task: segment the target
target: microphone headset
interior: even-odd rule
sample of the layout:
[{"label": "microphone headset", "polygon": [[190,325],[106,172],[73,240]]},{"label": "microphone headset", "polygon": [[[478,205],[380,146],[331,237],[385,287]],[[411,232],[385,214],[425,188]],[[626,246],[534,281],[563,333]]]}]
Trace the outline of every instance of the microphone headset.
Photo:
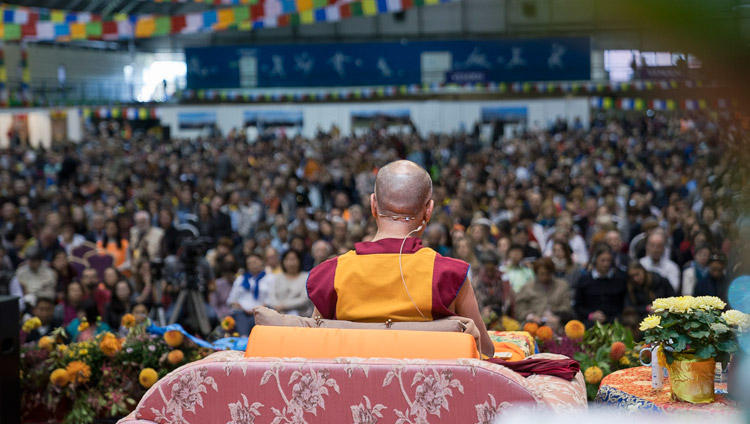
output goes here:
[{"label": "microphone headset", "polygon": [[402,267],[402,254],[406,239],[413,233],[419,231],[426,225],[426,221],[422,219],[422,224],[418,227],[407,234],[402,241],[399,253],[399,268],[402,281],[403,285],[408,296],[417,311],[424,320],[428,320],[419,308],[414,300],[411,295],[406,284]]}]

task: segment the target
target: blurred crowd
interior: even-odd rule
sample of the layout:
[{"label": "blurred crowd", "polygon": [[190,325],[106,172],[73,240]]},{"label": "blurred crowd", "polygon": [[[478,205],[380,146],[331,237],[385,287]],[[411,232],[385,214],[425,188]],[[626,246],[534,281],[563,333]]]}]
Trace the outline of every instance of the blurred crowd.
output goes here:
[{"label": "blurred crowd", "polygon": [[[478,125],[472,132],[422,136],[416,131],[395,134],[379,128],[362,135],[342,135],[336,128],[309,138],[267,134],[250,141],[240,130],[204,138],[163,140],[141,135],[125,137],[114,130],[45,151],[17,148],[0,152],[0,294],[19,295],[22,313],[40,317],[43,325],[31,339],[64,325],[73,339],[118,327],[125,312],[159,321],[172,315],[178,294],[189,286],[197,288],[212,326],[225,316],[235,316],[238,332],[245,334],[253,325],[251,309],[262,304],[288,314],[309,315],[312,310],[305,286],[308,271],[324,260],[347,251],[377,232],[368,205],[378,167],[402,157],[424,166],[433,178],[435,210],[423,237],[424,245],[471,264],[470,276],[485,320],[493,329],[501,327],[503,317],[558,326],[575,316],[588,324],[618,320],[635,328],[656,298],[677,294],[725,296],[732,277],[750,271],[740,241],[748,224],[738,208],[746,179],[747,142],[742,123],[727,113],[700,112],[635,113],[594,116],[589,127],[560,120],[548,128],[490,140],[483,139]],[[187,311],[176,317],[194,329]]]}]

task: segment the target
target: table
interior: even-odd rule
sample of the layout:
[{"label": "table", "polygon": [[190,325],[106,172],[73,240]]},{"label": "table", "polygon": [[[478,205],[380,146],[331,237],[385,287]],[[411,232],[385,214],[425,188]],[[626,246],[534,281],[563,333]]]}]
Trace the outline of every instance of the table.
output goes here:
[{"label": "table", "polygon": [[[630,411],[691,412],[727,414],[737,412],[736,403],[720,393],[715,394],[715,402],[708,404],[693,404],[685,402],[672,401],[668,378],[664,380],[664,387],[660,390],[654,390],[651,386],[651,367],[644,366],[617,371],[605,377],[602,381],[595,400],[598,405],[612,406]],[[716,383],[715,388],[720,392],[726,393],[726,383]]]}]

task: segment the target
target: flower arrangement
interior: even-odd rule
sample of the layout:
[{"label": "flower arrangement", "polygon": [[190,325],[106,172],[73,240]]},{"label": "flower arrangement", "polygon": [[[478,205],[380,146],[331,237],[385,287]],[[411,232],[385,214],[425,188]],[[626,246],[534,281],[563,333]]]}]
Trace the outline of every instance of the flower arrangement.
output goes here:
[{"label": "flower arrangement", "polygon": [[703,359],[714,358],[721,362],[728,362],[729,356],[738,350],[737,333],[750,327],[750,316],[741,312],[732,310],[721,313],[727,305],[717,297],[707,296],[700,297],[682,296],[668,298],[656,299],[653,303],[654,314],[647,317],[640,323],[640,330],[644,332],[646,343],[660,344],[665,347],[664,352],[668,364],[672,364],[677,353],[693,353],[697,357]]},{"label": "flower arrangement", "polygon": [[[147,322],[137,323],[135,319],[125,315],[122,320],[122,326],[128,330],[124,338],[108,332],[89,339],[65,344],[67,337],[63,329],[56,329],[52,335],[41,338],[37,343],[25,343],[21,350],[21,376],[23,421],[43,422],[52,417],[65,424],[74,423],[92,423],[95,419],[122,416],[131,412],[149,387],[169,372],[182,365],[202,358],[213,352],[209,349],[200,348],[182,337],[181,333],[168,333],[162,336],[146,333]],[[23,329],[32,331],[36,324],[27,322]]]},{"label": "flower arrangement", "polygon": [[540,352],[562,354],[578,361],[584,374],[589,399],[594,399],[602,379],[609,374],[615,371],[640,365],[638,358],[640,346],[635,345],[631,331],[618,322],[611,324],[602,324],[598,323],[587,331],[582,321],[570,320],[564,327],[564,334],[556,335],[549,326],[529,326],[528,322],[523,328],[535,330],[535,336]]}]

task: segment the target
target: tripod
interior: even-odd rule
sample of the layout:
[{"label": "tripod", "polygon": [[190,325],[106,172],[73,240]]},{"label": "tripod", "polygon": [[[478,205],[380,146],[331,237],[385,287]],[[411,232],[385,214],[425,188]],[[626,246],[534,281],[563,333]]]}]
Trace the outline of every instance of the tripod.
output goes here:
[{"label": "tripod", "polygon": [[187,300],[187,305],[188,319],[191,325],[198,323],[195,327],[199,329],[202,335],[206,336],[211,332],[211,328],[209,322],[206,312],[205,307],[201,293],[195,288],[188,287],[180,290],[173,310],[169,320],[169,324],[175,323],[179,318]]}]

